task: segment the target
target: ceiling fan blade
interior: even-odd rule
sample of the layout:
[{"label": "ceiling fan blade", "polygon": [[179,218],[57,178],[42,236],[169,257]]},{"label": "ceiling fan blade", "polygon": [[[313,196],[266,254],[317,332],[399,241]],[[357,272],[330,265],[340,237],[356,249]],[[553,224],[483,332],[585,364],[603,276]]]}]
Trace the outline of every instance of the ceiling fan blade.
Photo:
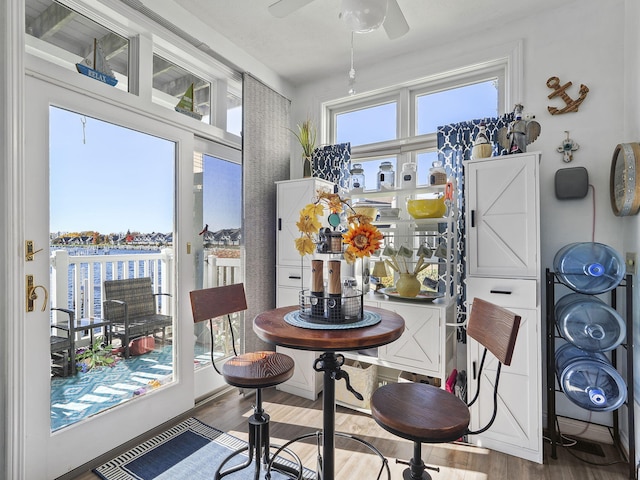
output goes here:
[{"label": "ceiling fan blade", "polygon": [[269,12],[275,17],[282,18],[290,14],[299,9],[312,2],[314,0],[279,0],[268,7]]},{"label": "ceiling fan blade", "polygon": [[409,26],[396,0],[388,0],[387,14],[383,26],[387,35],[391,39],[395,39],[401,37],[409,31]]}]

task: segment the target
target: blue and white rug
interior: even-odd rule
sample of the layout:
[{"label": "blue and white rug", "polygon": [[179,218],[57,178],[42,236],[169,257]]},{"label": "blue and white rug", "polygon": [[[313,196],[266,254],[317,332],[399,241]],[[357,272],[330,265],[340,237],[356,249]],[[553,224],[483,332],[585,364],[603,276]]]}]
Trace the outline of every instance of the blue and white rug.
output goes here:
[{"label": "blue and white rug", "polygon": [[[196,480],[211,480],[219,464],[232,452],[246,445],[244,441],[207,425],[194,418],[190,418],[173,427],[93,470],[102,480],[177,480],[181,479]],[[244,480],[254,477],[254,464],[248,467],[225,477],[230,480]],[[246,462],[247,456],[238,455],[224,467]],[[302,476],[306,480],[315,480],[315,472],[305,469]],[[290,477],[272,470],[272,480],[284,480]],[[285,459],[278,459],[281,463],[293,466],[293,463]]]},{"label": "blue and white rug", "polygon": [[171,381],[173,377],[173,348],[171,344],[161,346],[149,353],[120,360],[112,367],[100,367],[66,377],[52,377],[51,382],[51,432],[65,427],[126,401],[141,395],[152,389],[152,382],[163,384]]}]

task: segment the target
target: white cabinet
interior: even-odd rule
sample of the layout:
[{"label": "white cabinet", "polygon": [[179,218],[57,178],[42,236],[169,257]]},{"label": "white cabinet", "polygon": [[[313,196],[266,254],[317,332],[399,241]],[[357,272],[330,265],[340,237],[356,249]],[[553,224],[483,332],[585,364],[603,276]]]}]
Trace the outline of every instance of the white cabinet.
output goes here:
[{"label": "white cabinet", "polygon": [[[467,301],[469,310],[473,308],[473,300],[477,297],[502,306],[520,315],[522,319],[511,365],[502,369],[498,394],[498,411],[495,423],[487,432],[471,437],[471,441],[479,445],[533,461],[542,463],[542,404],[541,339],[539,215],[539,153],[525,153],[468,162],[465,166],[466,203],[467,279]],[[481,396],[471,410],[472,429],[486,425],[493,409],[492,386],[495,377],[496,359],[489,353],[482,381]],[[473,398],[476,382],[475,377],[482,350],[475,340],[469,338],[467,348],[469,398]]]},{"label": "white cabinet", "polygon": [[538,249],[539,226],[538,217],[538,154],[520,154],[493,158],[489,160],[468,162],[465,169],[467,230],[468,275],[478,275],[504,277],[525,277],[536,278],[540,276]]},{"label": "white cabinet", "polygon": [[432,303],[419,304],[387,299],[382,295],[371,292],[365,298],[365,309],[367,305],[381,308],[395,312],[402,316],[405,321],[405,330],[399,339],[391,343],[378,348],[377,355],[370,358],[361,355],[357,357],[359,360],[403,371],[439,378],[443,384],[446,377],[455,366],[456,339],[455,312],[455,301],[451,300]]},{"label": "white cabinet", "polygon": [[[295,180],[277,182],[277,197],[276,240],[277,244],[276,259],[276,307],[299,304],[299,293],[304,285],[307,289],[310,285],[310,264],[308,259],[303,260],[295,247],[295,239],[301,235],[295,223],[299,220],[299,212],[306,205],[314,201],[318,190],[322,189],[333,191],[333,183],[317,178],[306,178]],[[293,377],[285,383],[278,385],[278,389],[310,399],[315,400],[322,389],[322,375],[313,370],[313,364],[318,352],[296,350],[277,346],[276,350],[292,357],[296,363]]]}]

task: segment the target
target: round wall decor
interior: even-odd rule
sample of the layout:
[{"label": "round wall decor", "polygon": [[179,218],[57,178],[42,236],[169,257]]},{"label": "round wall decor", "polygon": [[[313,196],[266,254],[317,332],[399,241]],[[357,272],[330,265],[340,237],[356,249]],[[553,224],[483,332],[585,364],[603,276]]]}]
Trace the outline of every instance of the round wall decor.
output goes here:
[{"label": "round wall decor", "polygon": [[610,178],[610,191],[611,205],[614,213],[618,216],[636,215],[640,209],[640,179],[637,174],[640,173],[640,144],[636,142],[618,144],[615,149],[612,158]]}]

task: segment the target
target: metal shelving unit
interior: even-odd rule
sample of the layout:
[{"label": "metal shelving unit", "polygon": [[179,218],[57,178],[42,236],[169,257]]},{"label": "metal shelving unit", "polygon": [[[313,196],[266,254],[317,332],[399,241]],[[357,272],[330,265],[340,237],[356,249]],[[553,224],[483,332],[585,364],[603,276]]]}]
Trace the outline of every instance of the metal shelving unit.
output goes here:
[{"label": "metal shelving unit", "polygon": [[[615,349],[611,351],[611,362],[614,368],[619,367],[618,356],[619,350],[625,350],[625,356],[627,397],[623,406],[613,411],[613,426],[601,425],[608,429],[616,446],[628,464],[629,479],[636,480],[635,453],[634,396],[634,368],[633,359],[634,355],[633,334],[633,276],[628,273],[617,287],[610,292],[610,304],[612,308],[616,309],[618,305],[619,290],[624,290],[626,334],[625,341]],[[551,443],[551,458],[557,459],[557,446],[560,440],[560,433],[557,427],[557,417],[569,417],[557,414],[556,409],[556,394],[563,393],[559,385],[559,381],[556,377],[555,365],[556,361],[556,339],[561,337],[555,318],[555,287],[561,283],[555,273],[546,269],[546,291],[547,305],[546,309],[547,363],[547,433]],[[628,452],[625,453],[621,440],[619,430],[621,410],[626,407],[628,426]]]},{"label": "metal shelving unit", "polygon": [[380,191],[373,191],[358,193],[347,193],[352,199],[353,205],[358,200],[391,199],[394,207],[400,208],[401,212],[398,218],[381,217],[373,223],[385,236],[385,243],[391,242],[397,247],[404,243],[412,243],[414,250],[419,243],[426,243],[435,251],[441,242],[445,245],[446,251],[440,258],[434,254],[431,258],[425,258],[425,262],[439,265],[438,278],[447,301],[457,295],[458,276],[457,272],[458,256],[457,243],[458,239],[457,224],[458,217],[457,202],[452,202],[446,216],[441,218],[414,219],[409,215],[404,206],[407,199],[415,195],[428,194],[444,194],[446,185],[437,185],[405,189],[399,189]]}]

